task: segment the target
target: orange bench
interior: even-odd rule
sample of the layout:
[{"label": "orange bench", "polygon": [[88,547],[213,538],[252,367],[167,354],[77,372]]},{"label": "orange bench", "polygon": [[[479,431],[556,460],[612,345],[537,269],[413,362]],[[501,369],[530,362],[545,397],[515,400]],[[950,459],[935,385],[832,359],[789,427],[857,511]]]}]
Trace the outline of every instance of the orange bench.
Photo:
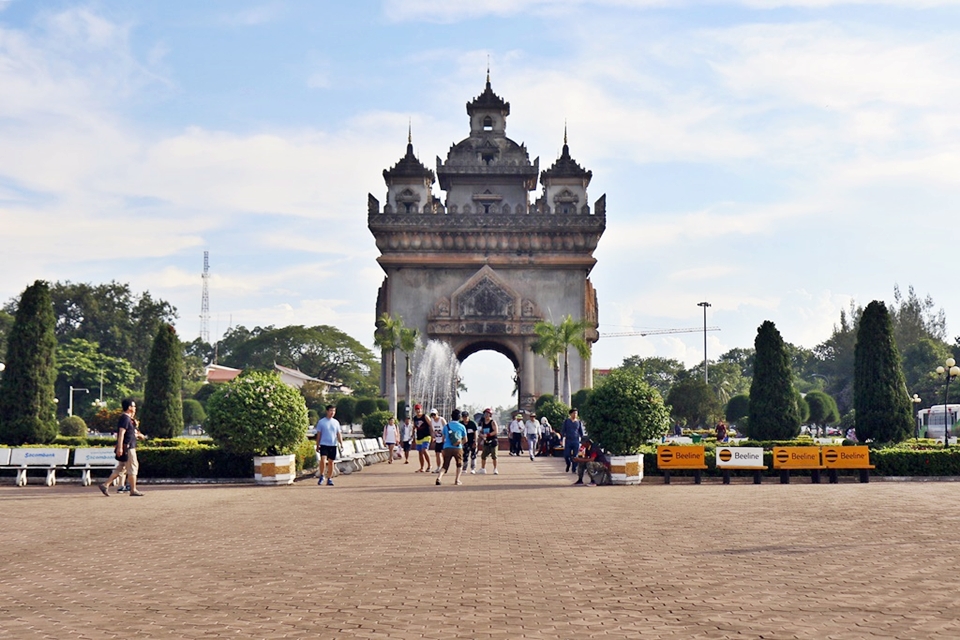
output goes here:
[{"label": "orange bench", "polygon": [[834,484],[838,482],[837,469],[858,469],[861,483],[869,483],[869,470],[876,468],[869,461],[869,450],[867,446],[822,446],[822,455],[823,463],[829,474],[829,481]]},{"label": "orange bench", "polygon": [[695,470],[694,480],[695,484],[701,484],[701,477],[702,471],[708,468],[705,463],[705,449],[703,445],[659,445],[657,449],[657,466],[663,472],[664,484],[670,484],[670,472],[677,470]]},{"label": "orange bench", "polygon": [[826,468],[822,463],[820,447],[812,446],[794,446],[790,447],[773,447],[773,468],[780,471],[780,484],[790,484],[790,472],[794,470],[811,470],[812,483],[820,484],[820,471]]}]

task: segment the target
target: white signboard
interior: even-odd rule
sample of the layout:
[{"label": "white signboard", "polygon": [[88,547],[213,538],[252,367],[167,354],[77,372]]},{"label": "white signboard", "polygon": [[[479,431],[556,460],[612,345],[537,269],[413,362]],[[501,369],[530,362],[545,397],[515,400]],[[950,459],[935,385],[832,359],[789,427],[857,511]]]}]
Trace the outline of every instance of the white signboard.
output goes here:
[{"label": "white signboard", "polygon": [[11,449],[7,448],[0,448],[0,466],[6,466],[9,464],[11,452]]},{"label": "white signboard", "polygon": [[31,466],[38,467],[65,466],[67,463],[68,455],[70,450],[66,448],[54,449],[26,448],[17,448],[12,450],[10,464],[13,466]]},{"label": "white signboard", "polygon": [[74,451],[74,466],[81,466],[85,465],[94,466],[116,466],[115,451],[113,448],[101,448],[79,448]]},{"label": "white signboard", "polygon": [[718,468],[727,467],[752,467],[763,468],[763,447],[727,447],[725,446],[716,448],[716,465]]}]

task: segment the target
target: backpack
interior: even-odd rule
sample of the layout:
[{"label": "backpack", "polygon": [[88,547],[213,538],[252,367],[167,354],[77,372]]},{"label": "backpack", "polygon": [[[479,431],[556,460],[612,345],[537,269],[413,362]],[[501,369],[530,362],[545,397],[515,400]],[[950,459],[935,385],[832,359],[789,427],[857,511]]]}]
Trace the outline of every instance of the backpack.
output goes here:
[{"label": "backpack", "polygon": [[450,429],[448,425],[444,425],[444,431],[446,436],[450,443],[455,447],[461,444],[462,440],[456,432]]}]

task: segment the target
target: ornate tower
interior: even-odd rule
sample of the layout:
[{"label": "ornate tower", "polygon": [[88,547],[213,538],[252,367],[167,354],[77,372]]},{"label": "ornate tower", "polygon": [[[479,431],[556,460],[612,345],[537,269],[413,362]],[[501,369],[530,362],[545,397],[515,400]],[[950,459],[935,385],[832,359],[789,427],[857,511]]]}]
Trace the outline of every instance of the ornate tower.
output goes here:
[{"label": "ornate tower", "polygon": [[[531,162],[525,146],[506,137],[506,122],[511,106],[493,92],[488,74],[485,90],[466,105],[471,134],[450,148],[445,162],[438,157],[436,175],[446,196],[442,203],[430,191],[435,176],[415,158],[409,136],[406,156],[384,175],[388,192],[383,210],[375,196],[368,195],[368,226],[382,255],[377,260],[387,275],[378,295],[377,316],[384,312],[401,315],[406,325],[419,328],[424,337],[449,342],[461,361],[479,350],[495,350],[508,357],[518,372],[521,407],[530,408],[538,395],[553,392],[553,373],[546,361],[531,352],[535,322],[544,319],[558,324],[565,315],[588,319],[592,327],[586,336],[591,343],[597,340],[597,298],[588,276],[596,261],[592,255],[605,228],[605,197],[601,197],[591,211],[586,190],[592,176],[571,158],[565,135],[562,155],[550,168],[540,173],[538,158]],[[592,386],[590,358],[580,359],[575,352],[570,355],[573,390]],[[533,207],[528,194],[536,189],[538,176],[544,189]]]}]

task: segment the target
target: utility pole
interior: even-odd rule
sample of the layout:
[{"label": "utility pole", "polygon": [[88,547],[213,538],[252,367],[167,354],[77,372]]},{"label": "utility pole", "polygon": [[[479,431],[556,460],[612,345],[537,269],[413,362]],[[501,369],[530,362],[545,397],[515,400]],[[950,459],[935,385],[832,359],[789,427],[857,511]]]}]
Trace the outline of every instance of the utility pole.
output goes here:
[{"label": "utility pole", "polygon": [[209,292],[208,288],[209,274],[209,251],[204,251],[204,261],[202,279],[202,294],[201,313],[200,318],[201,322],[200,327],[200,338],[203,343],[209,344],[210,339],[209,330]]},{"label": "utility pole", "polygon": [[708,371],[707,348],[707,308],[713,306],[708,302],[704,301],[697,304],[703,308],[704,323],[703,321],[704,331],[704,378],[705,384],[708,384]]}]

